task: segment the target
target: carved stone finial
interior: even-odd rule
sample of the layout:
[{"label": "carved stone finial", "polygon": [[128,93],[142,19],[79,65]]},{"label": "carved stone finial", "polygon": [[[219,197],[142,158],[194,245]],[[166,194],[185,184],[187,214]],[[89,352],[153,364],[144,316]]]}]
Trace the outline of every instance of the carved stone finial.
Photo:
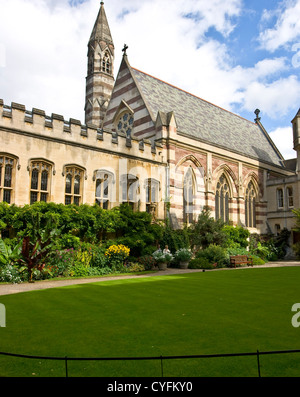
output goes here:
[{"label": "carved stone finial", "polygon": [[256,118],[255,121],[258,121],[262,118],[259,117],[260,111],[261,110],[257,109],[253,112],[256,114]]}]

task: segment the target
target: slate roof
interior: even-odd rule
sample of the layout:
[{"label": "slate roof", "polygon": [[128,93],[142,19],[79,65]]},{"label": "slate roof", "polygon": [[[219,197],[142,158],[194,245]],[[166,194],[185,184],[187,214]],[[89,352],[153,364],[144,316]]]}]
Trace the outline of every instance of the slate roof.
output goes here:
[{"label": "slate roof", "polygon": [[297,158],[295,158],[291,159],[285,160],[285,164],[286,168],[292,171],[296,172],[297,162]]},{"label": "slate roof", "polygon": [[200,98],[133,68],[131,68],[133,76],[136,81],[145,101],[153,121],[155,123],[158,111],[166,113],[174,111],[178,128],[178,132],[205,142],[263,161],[282,167],[282,162],[283,158],[267,134],[258,125],[208,102]]}]

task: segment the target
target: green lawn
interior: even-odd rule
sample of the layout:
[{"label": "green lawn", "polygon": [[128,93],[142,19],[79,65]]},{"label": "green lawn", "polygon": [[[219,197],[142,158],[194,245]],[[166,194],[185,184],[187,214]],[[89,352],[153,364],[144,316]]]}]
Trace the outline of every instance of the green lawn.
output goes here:
[{"label": "green lawn", "polygon": [[[6,307],[6,328],[0,328],[0,351],[14,353],[45,356],[92,357],[192,355],[201,354],[230,353],[300,349],[300,328],[292,328],[291,319],[294,314],[291,310],[292,305],[300,301],[300,267],[240,269],[225,271],[209,271],[189,274],[109,281],[1,296],[0,300]],[[164,376],[257,376],[256,357],[240,357],[236,358],[214,358],[179,360],[165,360],[163,364]],[[93,362],[74,361],[68,364],[69,376],[161,376],[160,361]],[[65,376],[64,362],[12,358],[0,355],[0,376]],[[300,354],[261,356],[261,376],[300,376]]]}]

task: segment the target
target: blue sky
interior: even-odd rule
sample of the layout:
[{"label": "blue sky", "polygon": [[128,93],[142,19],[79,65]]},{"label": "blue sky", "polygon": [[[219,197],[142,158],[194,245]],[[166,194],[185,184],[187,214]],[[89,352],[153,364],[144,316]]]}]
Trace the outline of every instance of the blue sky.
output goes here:
[{"label": "blue sky", "polygon": [[[296,156],[292,148],[292,136],[291,121],[300,107],[300,0],[269,1],[265,0],[155,0],[105,0],[105,7],[116,49],[115,76],[121,63],[122,49],[125,42],[129,46],[128,57],[132,66],[181,88],[252,121],[255,117],[254,110],[259,107],[261,121],[286,159]],[[27,109],[34,107],[44,109],[47,114],[56,113],[64,115],[65,119],[76,118],[84,122],[84,110],[87,43],[100,6],[100,0],[0,0],[0,96],[6,104],[14,102],[25,104]]]}]

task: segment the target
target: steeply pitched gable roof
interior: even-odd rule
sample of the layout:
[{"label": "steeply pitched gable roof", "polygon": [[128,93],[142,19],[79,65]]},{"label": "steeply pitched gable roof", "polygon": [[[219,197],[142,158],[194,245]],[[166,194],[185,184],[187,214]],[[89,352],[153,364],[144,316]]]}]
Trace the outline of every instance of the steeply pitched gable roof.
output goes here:
[{"label": "steeply pitched gable roof", "polygon": [[233,152],[237,152],[256,159],[282,167],[282,156],[264,129],[258,125],[191,94],[131,67],[132,74],[145,101],[153,121],[155,122],[158,112],[168,113],[172,111],[175,115],[179,133],[213,145],[227,149]]}]

